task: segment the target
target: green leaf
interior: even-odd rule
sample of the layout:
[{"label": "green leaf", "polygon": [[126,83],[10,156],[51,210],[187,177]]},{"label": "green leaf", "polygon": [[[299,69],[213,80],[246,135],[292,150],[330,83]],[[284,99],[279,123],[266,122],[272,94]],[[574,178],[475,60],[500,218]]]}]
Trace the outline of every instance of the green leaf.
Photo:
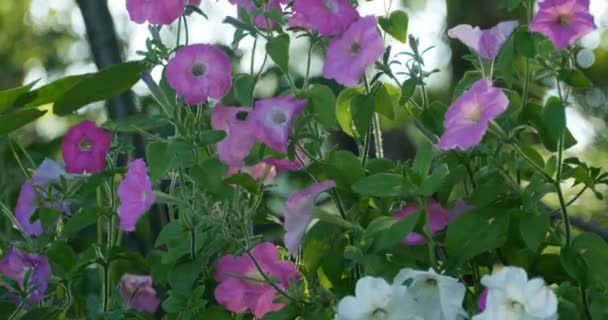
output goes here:
[{"label": "green leaf", "polygon": [[320,221],[313,225],[305,235],[303,241],[303,257],[302,262],[305,270],[312,275],[316,275],[320,266],[332,285],[336,285],[341,281],[344,271],[348,265],[348,261],[344,258],[344,252],[346,245],[346,241],[341,235],[341,229],[335,225]]},{"label": "green leaf", "polygon": [[224,180],[224,184],[229,185],[237,185],[242,187],[252,194],[259,194],[259,189],[257,184],[253,178],[249,174],[243,173],[238,173],[229,177]]},{"label": "green leaf", "polygon": [[186,231],[182,223],[176,220],[171,222],[164,226],[158,235],[155,241],[154,246],[156,248],[170,243],[176,240],[181,240],[185,238]]},{"label": "green leaf", "polygon": [[374,252],[378,252],[392,247],[400,242],[405,237],[414,230],[421,216],[420,212],[417,212],[402,219],[397,219],[393,217],[382,216],[375,219],[369,224],[366,233],[366,237],[372,241],[373,241],[372,250]]},{"label": "green leaf", "polygon": [[289,55],[289,50],[290,38],[288,34],[281,34],[275,37],[270,38],[266,44],[266,50],[268,54],[271,58],[279,67],[284,73],[288,73]]},{"label": "green leaf", "polygon": [[375,111],[378,113],[383,115],[389,119],[394,121],[395,115],[394,111],[397,105],[400,94],[399,89],[389,84],[385,83],[380,86],[380,87],[375,96]]},{"label": "green leaf", "polygon": [[416,172],[422,176],[426,176],[429,171],[431,166],[431,162],[433,158],[433,145],[429,142],[425,140],[421,144],[416,150],[416,153],[412,169]]},{"label": "green leaf", "polygon": [[543,116],[545,124],[547,124],[546,128],[549,134],[559,139],[564,133],[566,128],[566,122],[565,107],[558,97],[550,97],[546,103],[543,112]]},{"label": "green leaf", "polygon": [[211,306],[211,307],[204,311],[200,314],[200,318],[203,319],[226,320],[231,320],[232,318],[230,314],[222,308],[218,306]]},{"label": "green leaf", "polygon": [[593,83],[587,78],[583,72],[577,69],[564,69],[559,72],[558,78],[567,84],[575,88],[589,88],[593,87]]},{"label": "green leaf", "polygon": [[168,171],[178,168],[190,165],[193,159],[192,147],[187,143],[176,141],[169,141],[167,142],[158,141],[148,144],[146,151],[146,157],[148,164],[151,180],[157,181],[165,177]]},{"label": "green leaf", "polygon": [[222,140],[226,137],[226,132],[222,130],[204,130],[198,132],[198,141],[201,145],[205,146],[210,145],[214,145]]},{"label": "green leaf", "polygon": [[66,242],[60,241],[55,241],[47,248],[46,255],[49,259],[53,272],[53,274],[60,277],[64,276],[77,264],[78,258],[74,250]]},{"label": "green leaf", "polygon": [[66,115],[88,104],[93,102],[107,99],[120,94],[130,89],[140,79],[140,75],[146,68],[145,64],[138,62],[130,62],[116,65],[115,65],[91,75],[85,78],[71,87],[60,96],[56,101],[53,108],[53,112],[58,115]]},{"label": "green leaf", "polygon": [[327,155],[324,168],[327,177],[336,182],[337,186],[350,191],[351,186],[366,175],[361,163],[360,159],[350,152],[342,150],[334,150]]},{"label": "green leaf", "polygon": [[502,0],[502,4],[501,6],[509,11],[512,11],[516,9],[520,6],[523,1],[524,0]]},{"label": "green leaf", "polygon": [[515,34],[514,38],[515,48],[522,56],[530,58],[534,58],[536,55],[536,47],[534,41],[534,37],[530,31],[523,29],[519,29]]},{"label": "green leaf", "polygon": [[47,229],[51,227],[57,220],[61,216],[61,212],[54,208],[38,207],[36,211],[30,218],[30,223],[33,223],[39,220],[41,222],[43,229]]},{"label": "green leaf", "polygon": [[[552,152],[556,152],[557,148],[558,136],[555,136],[549,127],[555,125],[552,123],[547,123],[544,117],[544,108],[538,105],[532,104],[527,104],[521,111],[520,116],[521,120],[530,123],[537,130],[542,142],[546,149]],[[564,149],[568,149],[577,143],[569,130],[565,127],[564,140]]]},{"label": "green leaf", "polygon": [[357,193],[362,195],[384,197],[395,196],[399,196],[403,194],[406,188],[406,181],[403,175],[387,173],[379,173],[361,179],[352,186],[352,190]]},{"label": "green leaf", "polygon": [[402,83],[401,89],[401,93],[400,104],[405,104],[408,102],[415,92],[416,87],[418,84],[418,80],[415,78],[410,78],[406,80]]},{"label": "green leaf", "polygon": [[86,206],[83,210],[67,219],[63,227],[62,231],[62,235],[69,239],[77,235],[79,231],[83,229],[96,223],[98,216],[101,211],[101,208],[94,206]]},{"label": "green leaf", "polygon": [[68,90],[81,81],[92,75],[90,74],[83,74],[81,75],[77,75],[65,77],[52,82],[37,89],[23,94],[14,102],[14,106],[19,107],[31,108],[54,102]]},{"label": "green leaf", "polygon": [[191,294],[193,286],[196,280],[204,268],[195,261],[189,261],[177,265],[172,269],[170,270],[169,274],[168,281],[171,286],[172,290],[180,294],[187,296]]},{"label": "green leaf", "polygon": [[200,165],[191,169],[191,175],[199,188],[210,192],[220,197],[228,196],[231,192],[233,190],[224,183],[224,177],[228,167],[215,157],[205,159],[206,160]]},{"label": "green leaf", "polygon": [[535,253],[544,240],[546,236],[548,230],[549,224],[549,215],[543,212],[535,212],[526,214],[520,219],[519,231],[522,238],[530,250],[535,251]]},{"label": "green leaf", "polygon": [[47,111],[45,110],[43,111],[35,109],[25,109],[8,114],[4,114],[0,115],[0,136],[5,135],[12,132],[33,121],[44,115]]},{"label": "green leaf", "polygon": [[608,245],[602,238],[595,234],[591,233],[582,233],[574,239],[571,245],[571,250],[578,253],[588,268],[589,276],[605,289],[608,289],[608,268],[606,268],[606,263],[608,260]]},{"label": "green leaf", "polygon": [[400,10],[392,11],[388,18],[384,17],[379,17],[378,21],[382,29],[389,34],[402,43],[406,43],[407,39],[408,23],[408,15],[404,11]]},{"label": "green leaf", "polygon": [[460,215],[448,226],[446,240],[446,246],[447,250],[450,255],[458,256],[462,262],[477,255],[502,246],[506,241],[508,237],[510,215],[509,212],[503,209],[491,207],[481,207],[466,212]]},{"label": "green leaf", "polygon": [[255,78],[248,74],[238,74],[234,76],[234,84],[233,89],[238,100],[243,106],[252,106],[253,102],[253,91],[255,84]]},{"label": "green leaf", "polygon": [[420,193],[424,196],[430,196],[434,194],[441,186],[444,182],[446,178],[449,174],[449,170],[447,165],[443,164],[435,169],[431,175],[423,181],[420,187]]},{"label": "green leaf", "polygon": [[453,100],[457,99],[459,97],[467,90],[477,81],[481,79],[481,73],[477,71],[468,71],[464,73],[463,77],[456,85],[454,89],[453,96]]},{"label": "green leaf", "polygon": [[[291,304],[289,304],[284,307],[278,311],[272,312],[267,313],[261,320],[286,320],[297,319],[299,314],[298,313],[298,308]],[[211,319],[217,319],[215,318],[208,318]]]},{"label": "green leaf", "polygon": [[328,129],[332,129],[336,128],[337,121],[336,112],[336,96],[330,88],[324,85],[318,84],[314,84],[308,88],[304,95],[308,100],[308,105],[315,118]]},{"label": "green leaf", "polygon": [[364,92],[364,88],[359,86],[360,87],[355,87],[345,88],[338,96],[336,103],[336,112],[337,120],[343,132],[352,137],[356,136],[355,135],[352,122],[353,116],[351,112],[351,103],[354,97],[359,95]]},{"label": "green leaf", "polygon": [[365,136],[365,135],[369,129],[372,117],[374,113],[374,97],[369,95],[356,95],[352,100],[351,106],[351,110],[353,122],[357,133],[361,137]]},{"label": "green leaf", "polygon": [[30,91],[31,88],[35,85],[37,81],[35,81],[27,85],[20,87],[8,89],[9,90],[0,91],[0,112],[1,112],[15,105],[15,103],[18,99],[20,97]]},{"label": "green leaf", "polygon": [[349,229],[357,229],[357,226],[348,221],[344,220],[340,215],[328,212],[320,208],[317,207],[313,209],[313,218],[331,224],[341,227]]},{"label": "green leaf", "polygon": [[39,307],[41,308],[30,309],[26,314],[19,318],[21,320],[34,320],[47,319],[51,320],[53,319],[57,319],[62,310],[54,307]]}]

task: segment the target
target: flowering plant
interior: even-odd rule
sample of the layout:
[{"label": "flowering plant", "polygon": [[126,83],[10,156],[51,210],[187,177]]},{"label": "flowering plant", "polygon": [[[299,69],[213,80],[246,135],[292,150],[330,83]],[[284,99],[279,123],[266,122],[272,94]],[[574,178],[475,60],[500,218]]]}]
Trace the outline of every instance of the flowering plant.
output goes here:
[{"label": "flowering plant", "polygon": [[[45,114],[35,107],[52,102],[54,114],[68,115],[91,102],[107,99],[128,89],[141,79],[154,101],[146,112],[102,123],[86,120],[71,127],[61,142],[61,160],[46,159],[38,165],[16,139],[8,139],[25,178],[14,207],[3,203],[0,208],[14,230],[3,249],[0,314],[26,318],[154,319],[431,319],[604,319],[608,313],[608,245],[600,234],[575,229],[568,207],[586,191],[602,197],[600,186],[608,184],[608,173],[565,153],[577,143],[567,126],[566,111],[573,91],[593,85],[575,65],[576,41],[596,28],[587,0],[500,0],[508,10],[521,8],[526,15],[486,29],[463,24],[446,30],[446,35],[469,48],[470,69],[456,85],[453,98],[446,103],[430,94],[429,79],[440,70],[430,70],[424,62],[429,49],[408,32],[408,12],[389,9],[383,16],[362,15],[355,4],[347,0],[231,1],[238,15],[223,20],[234,33],[232,47],[190,42],[188,30],[189,20],[207,18],[196,0],[125,0],[132,23],[149,24],[150,35],[140,59],[94,73],[65,78],[34,90],[30,85],[0,93],[0,134],[6,134]],[[420,139],[413,159],[397,160],[386,157],[382,126],[407,123]],[[273,64],[279,85],[273,93],[261,90],[266,64]],[[305,39],[308,50],[305,62],[289,59],[294,39]],[[238,66],[241,45],[252,39],[250,68]],[[337,148],[330,136],[338,132],[350,138],[355,146],[351,151]],[[161,29],[178,24],[177,44],[169,45],[161,36]],[[311,77],[311,59],[318,50],[324,58],[320,77]],[[531,86],[555,86],[555,95],[534,96]],[[569,199],[563,189],[571,182],[581,192]],[[284,196],[286,176],[299,182]],[[556,195],[558,206],[551,208],[541,200]],[[261,51],[262,65],[254,61]]]}]

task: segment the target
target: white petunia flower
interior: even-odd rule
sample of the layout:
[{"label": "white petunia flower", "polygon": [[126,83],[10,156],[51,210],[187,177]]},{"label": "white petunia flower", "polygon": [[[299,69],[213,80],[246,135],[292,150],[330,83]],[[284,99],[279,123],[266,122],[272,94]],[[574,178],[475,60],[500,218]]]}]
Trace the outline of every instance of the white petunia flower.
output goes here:
[{"label": "white petunia flower", "polygon": [[337,309],[336,320],[423,320],[423,318],[409,315],[413,302],[407,293],[407,287],[400,285],[391,285],[381,278],[367,276],[358,280],[355,290],[355,296],[348,296],[343,298],[338,304]]},{"label": "white petunia flower", "polygon": [[400,271],[395,278],[394,285],[399,285],[406,284],[411,281],[406,292],[415,300],[414,308],[409,310],[421,318],[427,320],[450,320],[465,319],[467,314],[462,307],[462,303],[465,295],[466,289],[464,285],[454,278],[437,274],[432,268],[427,272],[407,268]]},{"label": "white petunia flower", "polygon": [[475,316],[472,320],[506,320],[510,319],[533,320],[550,320],[557,319],[557,296],[548,288],[543,280],[539,278],[529,280],[525,270],[517,267],[504,267],[502,270],[491,275],[487,275],[482,278],[481,282],[488,290],[486,308],[483,313]]}]

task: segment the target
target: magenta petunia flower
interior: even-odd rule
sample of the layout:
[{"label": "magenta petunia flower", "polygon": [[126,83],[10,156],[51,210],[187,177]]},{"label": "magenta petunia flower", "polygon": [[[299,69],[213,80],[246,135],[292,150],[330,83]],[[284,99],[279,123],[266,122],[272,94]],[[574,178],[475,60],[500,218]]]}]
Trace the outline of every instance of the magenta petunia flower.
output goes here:
[{"label": "magenta petunia flower", "polygon": [[492,60],[496,58],[505,41],[506,41],[518,25],[518,21],[506,21],[501,23],[490,29],[482,30],[478,27],[474,27],[465,24],[456,26],[448,31],[448,36],[452,38],[457,39],[480,55],[484,59]]},{"label": "magenta petunia flower", "polygon": [[358,12],[348,0],[296,0],[294,4],[294,14],[290,20],[289,24],[293,27],[301,27],[318,31],[320,35],[325,36],[337,35],[342,33],[359,18]]},{"label": "magenta petunia flower", "polygon": [[251,119],[251,108],[245,107],[228,107],[218,103],[213,109],[211,123],[213,129],[226,131],[226,137],[216,145],[217,150],[220,160],[230,167],[241,168],[244,166],[244,160],[249,153],[256,140],[254,132],[253,123]]},{"label": "magenta petunia flower", "polygon": [[479,312],[483,312],[486,308],[487,302],[488,288],[484,288],[484,289],[480,295],[479,299],[478,300],[478,308]]},{"label": "magenta petunia flower", "polygon": [[[42,300],[47,289],[49,280],[51,276],[51,268],[46,257],[32,253],[26,253],[12,246],[6,253],[0,262],[0,274],[8,277],[16,281],[23,289],[25,277],[28,270],[31,270],[31,276],[26,288],[31,292],[27,299],[27,304],[36,304]],[[2,281],[2,286],[12,293],[14,290],[6,283]],[[19,303],[22,299],[14,293],[10,298]]]},{"label": "magenta petunia flower", "polygon": [[160,24],[167,25],[171,24],[175,21],[182,15],[183,15],[186,2],[185,0],[127,0],[126,3],[127,8],[131,20],[137,23],[141,24],[147,21],[152,24]]},{"label": "magenta petunia flower", "polygon": [[287,152],[289,135],[296,119],[307,105],[307,100],[296,99],[294,95],[288,95],[268,99],[258,100],[255,104],[254,110],[250,115],[256,137],[260,141],[279,152]]},{"label": "magenta petunia flower", "polygon": [[384,44],[380,35],[376,27],[376,20],[374,16],[366,16],[353,23],[343,34],[331,40],[328,46],[326,58],[323,68],[323,76],[328,79],[334,79],[339,83],[345,86],[354,86],[359,82],[368,67],[374,64],[377,59],[384,53]]},{"label": "magenta petunia flower", "polygon": [[[287,158],[282,159],[268,158],[263,160],[264,162],[271,165],[275,167],[277,171],[299,171],[302,167],[302,165],[298,159],[291,161]],[[305,166],[308,165],[308,159],[306,155],[302,151],[298,146],[295,150],[299,158],[303,161]]]},{"label": "magenta petunia flower", "polygon": [[[65,212],[69,209],[67,203],[61,203],[57,202],[51,203],[43,199],[50,198],[57,198],[56,190],[48,190],[49,185],[59,181],[62,174],[66,173],[60,164],[50,159],[45,159],[32,177],[32,181],[28,181],[23,184],[17,202],[15,210],[15,216],[17,221],[25,233],[30,236],[37,236],[41,235],[43,231],[40,220],[30,224],[30,219],[40,205],[47,208],[52,207],[60,211]],[[45,194],[40,190],[51,191],[51,194]]]},{"label": "magenta petunia flower", "polygon": [[189,104],[197,104],[205,102],[210,97],[216,99],[222,98],[230,91],[232,82],[231,74],[232,68],[230,58],[222,51],[214,46],[205,44],[193,44],[179,49],[167,65],[166,70],[167,80],[169,84],[184,101]]},{"label": "magenta petunia flower", "polygon": [[132,308],[141,312],[155,313],[160,303],[160,301],[153,286],[153,279],[149,276],[137,275],[126,273],[122,276],[118,285],[121,295],[126,303]]},{"label": "magenta petunia flower", "polygon": [[546,0],[538,2],[539,10],[529,27],[531,31],[538,32],[548,37],[558,50],[564,49],[569,46],[575,43],[576,40],[597,29],[592,16],[589,11],[589,0]]},{"label": "magenta petunia flower", "polygon": [[112,134],[98,127],[93,121],[85,120],[69,129],[62,143],[62,152],[64,160],[66,164],[66,171],[73,174],[96,173],[104,171],[106,163],[106,156],[110,149],[113,139]]},{"label": "magenta petunia flower", "polygon": [[[220,283],[216,288],[214,293],[216,301],[230,312],[243,313],[249,310],[258,318],[262,318],[266,313],[281,310],[285,304],[273,303],[278,294],[273,287],[267,282],[248,255],[244,253],[240,256],[226,255],[217,260],[215,278]],[[255,259],[263,273],[276,281],[275,285],[283,291],[298,280],[298,273],[296,268],[291,262],[279,260],[277,247],[270,242],[262,242],[254,247],[250,252]]]},{"label": "magenta petunia flower", "polygon": [[188,0],[188,3],[186,4],[194,6],[199,6],[201,4],[201,0]]},{"label": "magenta petunia flower", "polygon": [[[258,10],[254,20],[257,27],[265,29],[268,28],[274,28],[277,26],[277,22],[266,18],[263,13],[272,10],[278,10],[282,15],[281,3],[286,3],[286,0],[270,0],[267,2],[264,8],[256,8],[253,0],[228,0],[231,4],[236,5],[243,8],[251,15],[256,9]],[[263,9],[263,12],[260,11]]]},{"label": "magenta petunia flower", "polygon": [[284,217],[285,218],[284,227],[286,231],[284,238],[285,247],[287,248],[291,255],[295,257],[297,254],[299,245],[308,225],[312,218],[312,211],[315,199],[319,194],[335,187],[335,182],[331,180],[328,180],[321,183],[316,183],[309,187],[301,191],[292,194],[289,198],[286,205]]},{"label": "magenta petunia flower", "polygon": [[[431,236],[442,230],[454,219],[459,215],[470,208],[465,202],[461,200],[457,202],[453,209],[447,210],[442,207],[438,202],[431,198],[427,199],[427,208],[429,217]],[[412,232],[405,237],[402,241],[404,244],[411,245],[422,245],[427,242],[424,236],[416,232]],[[408,204],[395,214],[395,218],[402,219],[416,212],[418,209],[417,205],[413,204]]]},{"label": "magenta petunia flower", "polygon": [[118,194],[120,201],[120,205],[118,208],[118,213],[120,220],[121,230],[129,232],[135,230],[135,226],[139,218],[151,207],[155,200],[155,196],[152,189],[152,184],[148,175],[146,164],[142,159],[138,159],[131,161],[128,165],[128,171],[124,178],[118,186]]},{"label": "magenta petunia flower", "polygon": [[493,87],[489,80],[483,79],[474,83],[472,87],[455,100],[448,110],[445,116],[444,123],[445,132],[441,137],[438,144],[439,150],[447,150],[458,148],[462,150],[466,150],[479,144],[488,127],[489,122],[493,120],[506,110],[509,103],[507,96],[500,89]]}]

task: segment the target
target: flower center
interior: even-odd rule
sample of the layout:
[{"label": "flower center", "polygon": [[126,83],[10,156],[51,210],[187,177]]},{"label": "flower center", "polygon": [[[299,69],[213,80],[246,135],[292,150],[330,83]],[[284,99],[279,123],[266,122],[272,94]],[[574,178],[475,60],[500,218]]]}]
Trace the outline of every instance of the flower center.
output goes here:
[{"label": "flower center", "polygon": [[279,111],[275,111],[272,115],[272,122],[277,125],[280,125],[286,122],[287,121],[287,117],[283,112]]},{"label": "flower center", "polygon": [[355,42],[351,44],[350,48],[350,52],[352,55],[356,55],[360,53],[361,48],[360,44],[357,42]]},{"label": "flower center", "polygon": [[87,152],[91,151],[92,147],[92,143],[88,138],[87,140],[86,138],[79,142],[79,150],[82,152]]},{"label": "flower center", "polygon": [[374,310],[372,314],[372,319],[379,320],[389,319],[388,318],[388,312],[385,310],[381,308],[378,308]]},{"label": "flower center", "polygon": [[570,16],[567,14],[562,13],[558,15],[557,20],[558,24],[561,26],[566,26],[570,24],[570,20],[571,20]]},{"label": "flower center", "polygon": [[466,111],[466,118],[473,122],[477,123],[480,122],[481,118],[481,107],[477,104],[476,104],[472,106]]},{"label": "flower center", "polygon": [[437,286],[437,282],[436,280],[432,278],[429,278],[425,280],[425,284],[428,286],[433,286],[431,287]]},{"label": "flower center", "polygon": [[332,0],[323,0],[323,3],[326,8],[331,12],[335,14],[338,13],[339,9],[338,5]]},{"label": "flower center", "polygon": [[201,76],[205,74],[207,70],[206,66],[202,64],[194,64],[192,67],[191,71],[192,75],[196,77]]}]

